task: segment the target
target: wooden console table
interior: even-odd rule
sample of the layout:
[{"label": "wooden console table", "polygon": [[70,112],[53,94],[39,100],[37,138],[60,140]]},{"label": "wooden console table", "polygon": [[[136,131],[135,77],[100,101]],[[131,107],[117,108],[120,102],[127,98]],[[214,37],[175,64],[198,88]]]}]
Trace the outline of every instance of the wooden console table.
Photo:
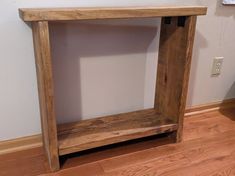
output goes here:
[{"label": "wooden console table", "polygon": [[[37,8],[19,9],[20,17],[25,21],[32,22],[32,26],[36,61],[41,117],[44,148],[52,171],[59,170],[60,166],[59,160],[59,156],[106,145],[158,134],[171,132],[178,143],[181,140],[185,105],[193,46],[197,15],[206,15],[207,7],[197,6],[189,7],[187,6],[175,7],[166,7],[110,8]],[[137,18],[147,18],[150,17],[162,17],[158,66],[156,83],[155,106],[151,109],[143,110],[98,118],[72,123],[57,126],[56,121],[54,99],[54,94],[51,51],[49,36],[49,27],[50,21],[64,21],[104,19]]]}]

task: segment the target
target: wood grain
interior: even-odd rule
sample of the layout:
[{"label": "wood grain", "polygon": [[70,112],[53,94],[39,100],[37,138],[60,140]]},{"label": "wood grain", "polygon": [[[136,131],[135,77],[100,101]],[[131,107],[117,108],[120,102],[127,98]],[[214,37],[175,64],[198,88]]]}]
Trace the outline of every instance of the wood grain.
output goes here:
[{"label": "wood grain", "polygon": [[158,62],[156,87],[155,102],[155,108],[162,114],[168,117],[171,117],[174,122],[179,124],[177,135],[177,141],[181,141],[182,135],[184,113],[185,109],[187,94],[188,84],[191,62],[192,53],[193,45],[196,23],[196,16],[186,17],[185,25],[184,27],[178,26],[178,18],[176,17],[171,18],[170,24],[165,22],[166,18],[162,18],[161,33],[160,40],[159,57]]},{"label": "wood grain", "polygon": [[[8,154],[0,155],[0,176],[7,176],[23,175],[32,176],[36,175],[51,176],[64,176],[77,175],[79,174],[85,176],[95,175],[104,176],[114,175],[129,176],[145,176],[143,175],[154,176],[160,175],[169,176],[183,176],[215,176],[219,175],[224,176],[233,176],[235,172],[235,155],[235,109],[225,109],[221,111],[208,112],[198,115],[194,115],[190,118],[186,118],[184,131],[186,139],[179,143],[162,146],[154,146],[154,141],[154,140],[149,144],[143,143],[139,143],[141,150],[136,149],[136,145],[126,149],[126,145],[113,149],[99,150],[98,152],[74,155],[67,157],[60,171],[53,173],[50,172],[46,166],[43,151],[39,148]],[[189,132],[190,134],[190,138],[186,137]],[[213,128],[208,124],[214,124]],[[158,143],[158,138],[155,143]]]},{"label": "wood grain", "polygon": [[166,117],[164,117],[157,113],[155,109],[151,109],[147,110],[144,110],[103,117],[83,121],[79,122],[62,125],[60,125],[58,129],[59,147],[59,151],[60,155],[62,155],[74,152],[88,149],[101,146],[125,141],[142,137],[150,136],[167,132],[171,132],[177,130],[177,125],[172,123],[170,119]]},{"label": "wood grain", "polygon": [[53,79],[52,74],[52,65],[50,45],[49,35],[49,31],[48,22],[43,21],[41,22],[33,22],[32,25],[33,30],[34,48],[36,60],[36,68],[37,72],[38,88],[40,104],[41,121],[43,141],[45,152],[47,156],[49,162],[50,168],[54,171],[60,169],[59,163],[58,150],[57,133],[56,118],[55,116],[54,97]]},{"label": "wood grain", "polygon": [[207,8],[203,6],[182,6],[170,7],[143,7],[113,8],[109,7],[105,8],[23,8],[19,9],[20,17],[25,21],[48,21],[71,20],[78,20],[99,19],[104,19],[127,18],[142,18],[151,17],[178,16],[201,15],[205,15],[207,11]]},{"label": "wood grain", "polygon": [[219,111],[221,111],[222,112],[215,111],[208,113],[198,114],[200,115],[194,115],[189,118],[184,119],[186,124],[188,124],[184,127],[184,131],[186,131],[184,135],[183,140],[186,141],[199,138],[203,138],[206,134],[209,136],[217,135],[218,134],[228,131],[228,129],[235,129],[234,123],[235,119],[233,117],[235,113],[235,109],[230,109],[228,110],[224,109]]},{"label": "wood grain", "polygon": [[44,174],[50,172],[49,168],[47,160],[46,160],[44,152],[42,147],[38,148],[36,148],[17,152],[3,155],[0,155],[0,175],[3,176],[18,176],[16,175],[25,176],[34,176]]},{"label": "wood grain", "polygon": [[[186,175],[190,172],[192,176],[203,174],[206,172],[213,170],[217,168],[223,167],[228,165],[228,163],[233,164],[235,163],[235,157],[233,154],[235,145],[234,141],[228,140],[224,144],[218,144],[218,148],[214,149],[212,153],[213,146],[207,145],[207,142],[204,147],[196,148],[191,150],[187,150],[176,153],[174,152],[166,157],[156,157],[155,159],[146,161],[142,163],[136,164],[132,166],[128,165],[129,166],[110,171],[106,171],[104,168],[105,175],[104,173],[103,176],[113,176],[111,175],[120,176],[127,176],[131,174],[137,175],[135,176],[150,175],[173,176],[177,176]],[[213,160],[213,162],[210,161]]]}]

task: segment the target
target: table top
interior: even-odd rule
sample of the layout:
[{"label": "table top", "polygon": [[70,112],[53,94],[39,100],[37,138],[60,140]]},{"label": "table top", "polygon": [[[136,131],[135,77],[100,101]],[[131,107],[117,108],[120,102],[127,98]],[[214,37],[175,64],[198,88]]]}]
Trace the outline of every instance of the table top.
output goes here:
[{"label": "table top", "polygon": [[207,11],[207,7],[203,6],[159,6],[155,7],[116,7],[94,8],[74,8],[76,7],[70,8],[19,8],[20,17],[25,21],[56,21],[77,20],[107,19],[138,18],[162,17],[173,16],[188,16],[205,15]]}]

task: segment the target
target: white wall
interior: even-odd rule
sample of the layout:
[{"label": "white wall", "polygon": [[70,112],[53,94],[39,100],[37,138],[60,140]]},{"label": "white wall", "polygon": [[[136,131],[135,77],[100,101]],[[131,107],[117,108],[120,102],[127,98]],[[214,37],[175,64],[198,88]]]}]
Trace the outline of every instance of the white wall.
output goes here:
[{"label": "white wall", "polygon": [[[235,48],[234,44],[235,38],[235,6],[222,6],[220,0],[202,0],[204,5],[208,6],[208,15],[205,17],[199,17],[197,27],[194,50],[193,59],[193,64],[191,73],[189,91],[188,102],[188,106],[203,104],[209,102],[213,102],[226,99],[233,98],[235,97]],[[222,74],[218,77],[211,77],[210,75],[212,66],[213,58],[217,56],[221,56],[225,57],[222,69]]]},{"label": "white wall", "polygon": [[[73,121],[79,113],[84,118],[92,117],[106,113],[113,113],[127,111],[142,108],[151,107],[153,101],[152,97],[155,78],[156,66],[155,68],[157,48],[159,20],[150,19],[145,22],[141,20],[132,21],[120,21],[116,24],[111,22],[107,22],[95,25],[92,30],[87,27],[95,24],[69,24],[65,26],[55,23],[51,29],[55,32],[52,37],[54,61],[56,84],[62,85],[56,90],[58,122]],[[17,8],[24,7],[101,6],[133,6],[165,4],[190,5],[193,1],[160,0],[156,2],[152,0],[139,1],[89,0],[80,1],[70,0],[56,0],[52,1],[42,0],[1,0],[0,5],[0,81],[0,141],[40,133],[40,122],[35,68],[31,32],[31,28],[19,19]],[[201,3],[210,7],[206,17],[199,17],[194,51],[193,66],[191,76],[188,102],[189,106],[235,97],[235,55],[233,42],[235,38],[234,32],[235,26],[235,7],[224,7],[213,0],[205,0]],[[216,56],[225,56],[222,74],[216,78],[210,77],[212,59]],[[55,49],[60,47],[70,52],[55,52]],[[65,92],[64,96],[58,96],[58,92]],[[75,82],[74,87],[68,86],[70,82]],[[64,100],[67,104],[61,104],[60,98]],[[68,105],[75,102],[78,107]],[[61,84],[60,79],[67,81]],[[78,92],[71,96],[70,92]],[[112,26],[118,25],[118,30]],[[87,52],[90,47],[93,52]],[[79,103],[77,97],[82,97]],[[139,26],[138,29],[130,26]],[[110,39],[116,42],[109,43]],[[105,51],[104,46],[110,49]],[[84,47],[84,42],[89,48]],[[83,45],[83,50],[78,50]],[[67,62],[62,58],[67,57]],[[62,66],[66,74],[63,74]],[[72,49],[66,46],[73,46]],[[112,49],[113,45],[117,50]],[[71,78],[70,75],[77,75]],[[112,28],[112,32],[107,30]],[[81,30],[79,34],[75,32]],[[70,66],[74,69],[69,70]],[[98,41],[102,40],[102,44]]]}]

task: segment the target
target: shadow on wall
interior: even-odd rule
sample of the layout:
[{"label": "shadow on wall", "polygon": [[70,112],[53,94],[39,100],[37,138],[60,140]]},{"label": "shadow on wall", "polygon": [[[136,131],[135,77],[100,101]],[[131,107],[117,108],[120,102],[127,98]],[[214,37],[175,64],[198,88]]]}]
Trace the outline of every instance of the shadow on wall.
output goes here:
[{"label": "shadow on wall", "polygon": [[216,8],[215,13],[216,16],[221,16],[228,17],[233,16],[235,19],[235,7],[234,5],[228,6],[230,5],[224,5],[222,4],[222,0],[217,0]]},{"label": "shadow on wall", "polygon": [[187,105],[190,106],[192,105],[193,95],[196,82],[195,83],[196,77],[196,73],[198,70],[198,64],[200,57],[200,53],[201,49],[206,48],[208,47],[208,43],[206,37],[205,37],[197,30],[196,29],[195,38],[193,53],[192,61],[190,75],[189,86],[189,90],[187,100]]},{"label": "shadow on wall", "polygon": [[[97,111],[99,106],[104,112],[106,104],[102,102],[107,101],[114,101],[113,106],[121,107],[117,104],[120,103],[120,93],[122,97],[126,93],[128,96],[124,99],[123,104],[130,104],[137,100],[130,101],[137,96],[133,92],[137,93],[141,90],[136,76],[128,82],[124,81],[131,78],[131,74],[143,74],[138,72],[134,62],[122,63],[115,61],[116,57],[122,56],[127,60],[134,55],[134,59],[145,69],[146,52],[156,34],[157,30],[156,26],[145,25],[141,26],[129,25],[93,24],[92,23],[78,22],[72,22],[70,23],[53,23],[50,28],[51,32],[52,51],[53,59],[53,66],[55,85],[56,114],[59,123],[71,122],[81,120],[84,115],[84,108],[88,111],[87,109],[91,108],[91,111]],[[116,75],[104,72],[114,67],[101,69],[97,67],[104,61],[112,66],[113,62],[118,62],[120,70],[109,70]],[[131,72],[122,79],[116,77],[120,74],[125,73],[128,69],[137,71]],[[121,86],[115,91],[110,89],[116,89],[114,85],[119,81]],[[93,71],[89,72],[90,75],[84,74],[84,70],[91,70],[88,66],[93,68]],[[85,89],[81,84],[85,80],[89,80],[93,80],[86,84]],[[105,80],[100,74],[104,74],[104,77],[112,77]],[[133,91],[125,92],[125,88]],[[84,89],[87,92],[84,99]],[[83,107],[92,104],[91,107]],[[107,106],[106,111],[111,110]],[[117,98],[119,102],[116,102],[115,96]],[[97,88],[103,86],[103,89]],[[139,79],[144,79],[144,74],[142,78]],[[85,112],[85,115],[90,114]],[[130,95],[128,100],[129,93]]]},{"label": "shadow on wall", "polygon": [[[219,110],[223,115],[232,120],[235,121],[235,109],[234,105],[231,106],[234,108],[225,109],[221,109]],[[224,100],[227,100],[232,98],[230,97],[235,97],[235,79],[234,77],[234,81],[232,85],[224,98]],[[233,102],[232,103],[233,105]]]},{"label": "shadow on wall", "polygon": [[231,97],[235,97],[235,79],[234,77],[234,81],[232,85],[224,98],[224,100],[229,99],[231,99]]}]

